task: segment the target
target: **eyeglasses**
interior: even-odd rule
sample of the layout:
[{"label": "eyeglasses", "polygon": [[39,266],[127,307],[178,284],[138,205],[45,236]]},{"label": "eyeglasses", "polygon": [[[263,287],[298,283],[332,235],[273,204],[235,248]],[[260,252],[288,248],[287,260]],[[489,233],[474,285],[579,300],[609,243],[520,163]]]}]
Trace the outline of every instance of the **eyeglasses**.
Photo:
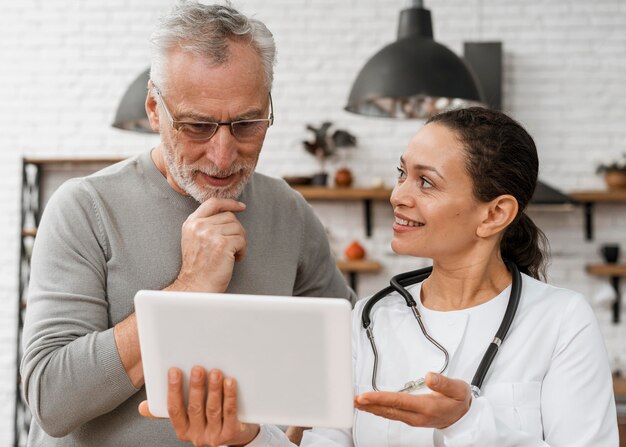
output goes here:
[{"label": "eyeglasses", "polygon": [[166,105],[159,88],[153,83],[157,97],[167,116],[171,126],[177,131],[182,133],[191,140],[209,140],[214,136],[220,126],[226,125],[230,127],[231,134],[237,139],[241,141],[251,140],[262,136],[273,123],[274,119],[272,98],[269,92],[270,110],[269,117],[265,119],[257,119],[241,120],[229,122],[222,122],[176,121],[171,114]]}]

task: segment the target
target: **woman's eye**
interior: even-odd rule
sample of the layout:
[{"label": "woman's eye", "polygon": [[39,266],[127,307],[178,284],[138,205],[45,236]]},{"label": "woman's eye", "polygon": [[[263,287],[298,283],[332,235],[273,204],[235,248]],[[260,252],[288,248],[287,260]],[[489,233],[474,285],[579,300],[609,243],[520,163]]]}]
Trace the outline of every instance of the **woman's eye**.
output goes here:
[{"label": "woman's eye", "polygon": [[398,175],[398,180],[402,181],[403,180],[406,178],[406,174],[404,170],[402,168],[398,167],[397,169]]},{"label": "woman's eye", "polygon": [[424,188],[432,188],[433,186],[433,185],[427,178],[422,176],[420,179],[421,187]]}]

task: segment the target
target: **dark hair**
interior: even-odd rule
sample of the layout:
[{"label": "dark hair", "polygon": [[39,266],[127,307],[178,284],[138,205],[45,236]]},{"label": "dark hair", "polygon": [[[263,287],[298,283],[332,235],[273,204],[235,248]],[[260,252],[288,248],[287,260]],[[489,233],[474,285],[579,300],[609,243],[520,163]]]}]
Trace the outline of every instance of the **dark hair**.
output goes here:
[{"label": "dark hair", "polygon": [[473,182],[473,194],[480,201],[487,202],[503,194],[509,194],[516,198],[519,208],[517,216],[505,231],[500,246],[501,258],[514,262],[520,271],[538,279],[545,279],[548,253],[548,241],[544,234],[524,212],[535,190],[538,174],[538,158],[535,144],[532,138],[520,124],[502,112],[479,107],[472,107],[442,113],[432,117],[426,122],[440,124],[455,132],[468,154],[466,168]]}]

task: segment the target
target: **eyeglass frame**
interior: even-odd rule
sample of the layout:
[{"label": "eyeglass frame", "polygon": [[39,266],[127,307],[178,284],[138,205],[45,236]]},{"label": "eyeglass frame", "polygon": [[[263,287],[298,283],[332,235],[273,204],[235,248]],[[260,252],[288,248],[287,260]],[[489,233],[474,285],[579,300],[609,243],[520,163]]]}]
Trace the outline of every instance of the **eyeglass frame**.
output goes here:
[{"label": "eyeglass frame", "polygon": [[274,122],[273,104],[271,91],[268,93],[270,105],[269,117],[267,118],[251,119],[239,120],[228,122],[193,121],[175,121],[167,106],[159,88],[153,81],[151,81],[158,99],[165,112],[171,127],[178,132],[180,127],[183,125],[188,125],[209,124],[216,125],[213,132],[210,136],[196,139],[198,141],[205,140],[207,141],[214,137],[220,126],[227,125],[229,126],[231,135],[235,138],[239,139],[234,131],[233,125],[238,123],[247,122],[261,122],[263,121],[268,123],[268,128],[272,126]]}]

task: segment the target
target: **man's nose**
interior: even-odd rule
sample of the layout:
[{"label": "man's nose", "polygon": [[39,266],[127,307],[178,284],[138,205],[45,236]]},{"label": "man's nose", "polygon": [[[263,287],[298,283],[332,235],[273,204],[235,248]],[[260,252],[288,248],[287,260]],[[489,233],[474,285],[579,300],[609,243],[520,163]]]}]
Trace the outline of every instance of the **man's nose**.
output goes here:
[{"label": "man's nose", "polygon": [[219,126],[215,134],[208,143],[207,152],[206,156],[219,170],[228,170],[236,160],[237,156],[236,140],[231,133],[230,126],[225,125],[223,126]]}]

